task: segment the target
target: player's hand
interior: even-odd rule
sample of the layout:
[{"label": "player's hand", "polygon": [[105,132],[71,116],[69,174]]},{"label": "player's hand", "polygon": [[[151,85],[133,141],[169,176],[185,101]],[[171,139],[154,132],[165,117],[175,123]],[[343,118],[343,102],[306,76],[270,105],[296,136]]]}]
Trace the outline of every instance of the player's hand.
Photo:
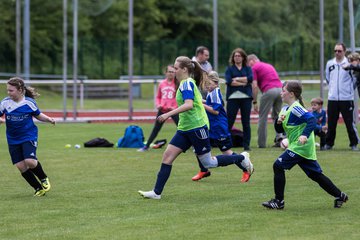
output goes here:
[{"label": "player's hand", "polygon": [[259,107],[257,103],[255,104],[253,104],[254,111],[257,113],[259,112]]},{"label": "player's hand", "polygon": [[280,124],[285,120],[285,115],[280,115],[278,119],[277,118],[277,123]]},{"label": "player's hand", "polygon": [[348,70],[350,68],[351,64],[345,64],[341,66],[343,67],[342,68],[346,70]]},{"label": "player's hand", "polygon": [[5,123],[5,120],[2,118],[0,118],[0,124]]},{"label": "player's hand", "polygon": [[169,118],[167,114],[165,114],[167,113],[163,114],[159,116],[158,115],[157,121],[161,123],[164,122]]},{"label": "player's hand", "polygon": [[303,145],[307,142],[308,138],[306,136],[302,135],[301,135],[298,140],[299,143]]},{"label": "player's hand", "polygon": [[55,119],[51,118],[49,118],[48,121],[53,125],[57,124],[56,123]]},{"label": "player's hand", "polygon": [[321,128],[322,132],[327,133],[328,127],[326,126],[322,126],[322,130]]}]

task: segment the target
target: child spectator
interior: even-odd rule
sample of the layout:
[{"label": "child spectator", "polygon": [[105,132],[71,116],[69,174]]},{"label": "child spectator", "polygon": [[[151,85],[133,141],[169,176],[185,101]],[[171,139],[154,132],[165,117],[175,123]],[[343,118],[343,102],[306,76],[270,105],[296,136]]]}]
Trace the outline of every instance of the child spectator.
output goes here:
[{"label": "child spectator", "polygon": [[354,75],[356,78],[355,87],[357,88],[359,96],[360,96],[360,54],[355,52],[356,53],[352,53],[348,56],[349,62],[350,64],[344,67],[345,70],[353,70],[354,74]]},{"label": "child spectator", "polygon": [[313,98],[311,101],[311,105],[312,113],[316,119],[317,120],[316,127],[314,130],[314,134],[320,137],[320,150],[324,150],[325,143],[326,137],[327,128],[326,123],[326,112],[323,108],[323,102],[322,98],[316,97],[318,98]]}]

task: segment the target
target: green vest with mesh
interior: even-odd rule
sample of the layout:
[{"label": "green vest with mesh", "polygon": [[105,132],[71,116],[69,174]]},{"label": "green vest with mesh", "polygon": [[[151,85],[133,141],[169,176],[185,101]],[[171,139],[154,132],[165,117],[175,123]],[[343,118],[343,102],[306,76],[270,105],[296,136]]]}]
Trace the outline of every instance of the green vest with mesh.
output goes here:
[{"label": "green vest with mesh", "polygon": [[289,143],[288,149],[301,156],[307,159],[311,160],[315,160],[317,159],[316,152],[314,132],[311,133],[306,143],[302,145],[298,141],[299,137],[301,136],[303,131],[306,126],[306,122],[299,125],[294,126],[290,125],[287,124],[291,113],[292,109],[296,106],[300,107],[307,111],[298,101],[296,101],[286,110],[283,108],[279,115],[285,115],[285,119],[282,124],[283,127],[286,133]]},{"label": "green vest with mesh", "polygon": [[191,78],[187,78],[189,79],[183,80],[180,82],[180,86],[176,94],[176,99],[178,106],[180,106],[184,104],[184,102],[180,88],[186,81],[189,81],[193,83],[195,87],[194,88],[194,93],[193,108],[187,111],[183,112],[179,114],[179,121],[177,129],[182,131],[186,131],[202,127],[206,125],[209,129],[209,123],[207,115],[204,107],[202,102],[202,98],[201,94],[196,85],[196,82]]}]

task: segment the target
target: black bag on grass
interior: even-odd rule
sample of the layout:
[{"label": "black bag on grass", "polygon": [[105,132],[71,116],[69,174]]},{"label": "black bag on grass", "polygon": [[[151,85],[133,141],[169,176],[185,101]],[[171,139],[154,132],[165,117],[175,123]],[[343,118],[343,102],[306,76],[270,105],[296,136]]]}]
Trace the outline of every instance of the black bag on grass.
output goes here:
[{"label": "black bag on grass", "polygon": [[243,147],[243,133],[240,129],[232,128],[231,131],[231,136],[233,147]]},{"label": "black bag on grass", "polygon": [[108,139],[102,138],[98,138],[100,137],[92,139],[87,142],[84,143],[84,147],[112,147],[115,145],[107,140]]}]

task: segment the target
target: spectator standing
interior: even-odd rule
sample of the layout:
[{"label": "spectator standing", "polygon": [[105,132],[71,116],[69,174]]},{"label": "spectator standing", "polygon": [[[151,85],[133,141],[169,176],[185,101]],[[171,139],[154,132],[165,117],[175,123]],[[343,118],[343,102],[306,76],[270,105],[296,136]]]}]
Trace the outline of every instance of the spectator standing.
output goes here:
[{"label": "spectator standing", "polygon": [[193,61],[197,61],[200,65],[203,70],[204,71],[208,73],[213,70],[212,66],[208,60],[210,56],[210,53],[208,48],[204,46],[200,46],[198,47],[197,48],[195,54],[192,59]]},{"label": "spectator standing", "polygon": [[252,94],[252,88],[253,76],[251,68],[247,64],[247,55],[245,51],[241,48],[237,48],[232,51],[229,60],[229,65],[226,70],[225,76],[227,87],[226,95],[227,105],[228,126],[230,131],[234,124],[236,119],[237,114],[240,108],[241,119],[243,130],[244,135],[243,144],[244,150],[250,150],[251,131],[250,122],[250,116],[251,112],[253,95]]},{"label": "spectator standing", "polygon": [[[248,66],[252,67],[253,77],[253,81],[252,85],[253,89],[253,105],[255,112],[259,112],[258,129],[258,148],[265,148],[267,140],[267,122],[268,114],[272,108],[272,116],[273,122],[275,122],[280,112],[282,104],[281,96],[280,96],[282,85],[279,77],[277,72],[274,67],[270,64],[260,61],[258,57],[254,54],[250,54],[248,57]],[[259,88],[262,94],[260,100],[260,109],[257,100],[258,90]],[[275,141],[281,138],[282,134],[276,133]]]},{"label": "spectator standing", "polygon": [[354,102],[354,90],[355,80],[351,72],[351,71],[343,69],[348,65],[348,59],[345,57],[346,47],[343,43],[337,43],[334,49],[335,57],[327,62],[325,71],[326,73],[326,80],[329,86],[328,99],[328,131],[326,137],[326,143],[323,150],[329,150],[333,148],[335,140],[337,123],[339,118],[340,112],[345,122],[350,143],[349,145],[354,152],[358,150],[357,146],[359,139],[355,123],[353,118]]},{"label": "spectator standing", "polygon": [[[166,74],[165,72],[166,77],[159,85],[157,95],[156,94],[155,104],[158,110],[157,117],[178,107],[175,98],[178,84],[175,75],[175,70],[173,65],[168,65],[166,68]],[[155,120],[154,126],[151,133],[149,138],[146,144],[143,148],[138,149],[139,152],[143,152],[148,150],[151,144],[154,140],[160,131],[162,127],[164,122],[160,122]],[[176,125],[178,124],[179,118],[178,114],[171,116],[171,117]]]},{"label": "spectator standing", "polygon": [[[195,56],[193,56],[192,60],[198,62],[204,72],[208,73],[213,70],[212,66],[208,60],[210,56],[210,52],[208,48],[204,46],[198,46],[195,52]],[[200,88],[199,89],[203,99],[206,99],[207,95],[207,91]]]}]

